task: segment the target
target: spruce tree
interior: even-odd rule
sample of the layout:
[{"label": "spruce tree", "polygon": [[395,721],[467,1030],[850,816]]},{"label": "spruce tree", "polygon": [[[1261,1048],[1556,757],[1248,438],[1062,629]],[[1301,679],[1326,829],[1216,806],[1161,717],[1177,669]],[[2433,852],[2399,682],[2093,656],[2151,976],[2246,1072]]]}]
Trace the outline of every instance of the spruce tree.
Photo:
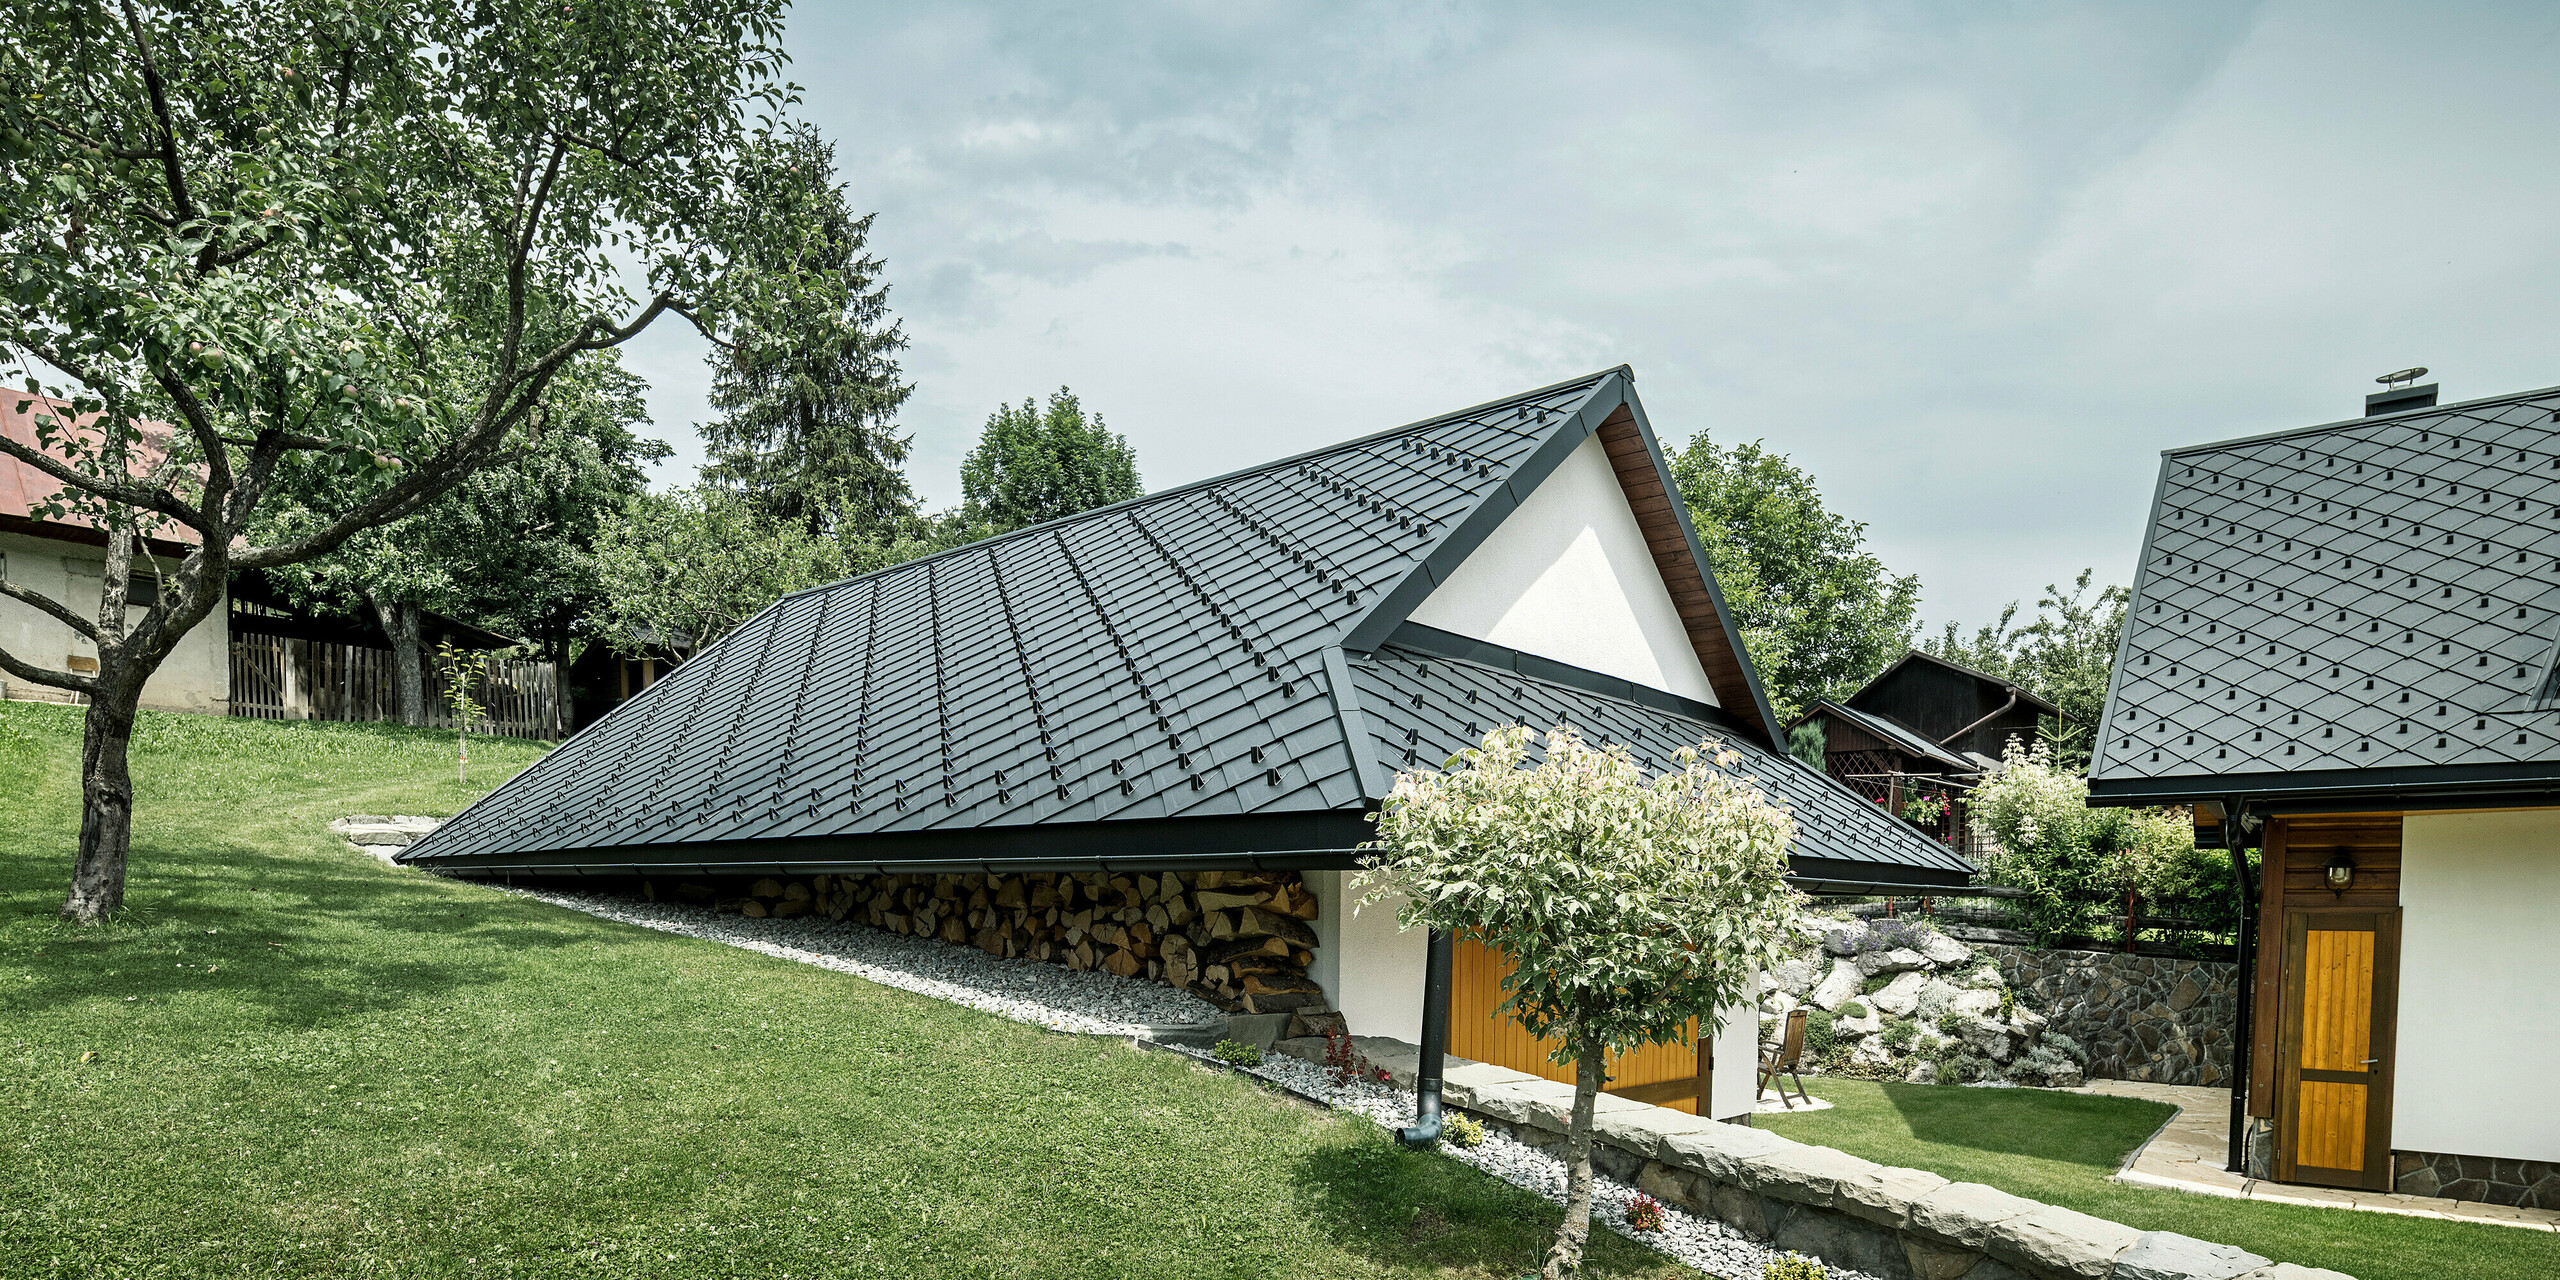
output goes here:
[{"label": "spruce tree", "polygon": [[892,431],[894,416],[913,388],[901,380],[896,354],[907,345],[902,329],[889,316],[882,261],[866,251],[873,215],[854,215],[834,174],[834,146],[803,125],[769,141],[755,169],[761,179],[740,193],[755,215],[807,219],[820,231],[794,245],[795,261],[778,266],[831,280],[832,293],[804,312],[743,338],[715,354],[710,403],[723,416],[702,428],[709,454],[704,480],[739,492],[763,515],[826,533],[841,521],[863,528],[900,528],[914,519],[914,495],[902,470],[909,439]]}]

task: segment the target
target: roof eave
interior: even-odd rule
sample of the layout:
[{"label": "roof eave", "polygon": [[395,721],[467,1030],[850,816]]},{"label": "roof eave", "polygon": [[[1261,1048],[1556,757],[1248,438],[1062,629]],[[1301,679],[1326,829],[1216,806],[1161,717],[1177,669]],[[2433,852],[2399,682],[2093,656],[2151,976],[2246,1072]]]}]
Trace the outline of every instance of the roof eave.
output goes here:
[{"label": "roof eave", "polygon": [[2416,766],[2373,769],[2342,769],[2120,778],[2093,777],[2089,785],[2089,803],[2093,808],[2170,804],[2237,796],[2278,801],[2368,796],[2378,799],[2546,793],[2560,799],[2560,760],[2503,765]]}]

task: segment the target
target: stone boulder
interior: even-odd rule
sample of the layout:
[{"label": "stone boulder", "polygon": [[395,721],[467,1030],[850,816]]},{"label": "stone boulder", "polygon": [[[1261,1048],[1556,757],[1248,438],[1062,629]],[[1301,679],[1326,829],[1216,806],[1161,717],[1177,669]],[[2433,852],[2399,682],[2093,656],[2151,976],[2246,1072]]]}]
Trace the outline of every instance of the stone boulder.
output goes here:
[{"label": "stone boulder", "polygon": [[1967,1020],[1983,1020],[1997,1017],[2001,1005],[2000,994],[1997,990],[1981,989],[1962,990],[1951,1000],[1947,1011]]},{"label": "stone boulder", "polygon": [[1967,1021],[1959,1024],[1958,1034],[1966,1044],[1997,1062],[2007,1062],[2012,1052],[2012,1040],[2003,1026],[1995,1022]]},{"label": "stone boulder", "polygon": [[1859,1066],[1885,1066],[1893,1060],[1893,1052],[1880,1036],[1871,1035],[1859,1042],[1850,1055],[1851,1064]]},{"label": "stone boulder", "polygon": [[1852,961],[1845,959],[1834,960],[1831,971],[1812,992],[1809,1002],[1826,1010],[1836,1010],[1840,1004],[1857,994],[1862,980],[1857,965]]},{"label": "stone boulder", "polygon": [[1933,1023],[1950,1011],[1956,998],[1963,993],[1961,988],[1938,977],[1926,977],[1920,989],[1914,1015],[1925,1022]]},{"label": "stone boulder", "polygon": [[1923,1060],[1912,1066],[1905,1078],[1906,1083],[1925,1085],[1933,1085],[1939,1082],[1939,1071],[1935,1062]]},{"label": "stone boulder", "polygon": [[1972,947],[1932,930],[1927,932],[1918,949],[1933,967],[1943,968],[1963,965],[1973,960],[1974,952]]},{"label": "stone boulder", "polygon": [[1838,1017],[1833,1024],[1834,1033],[1843,1038],[1871,1037],[1880,1033],[1883,1025],[1882,1018],[1873,1008],[1868,1008],[1863,1017]]},{"label": "stone boulder", "polygon": [[1814,987],[1818,977],[1816,967],[1808,960],[1792,958],[1781,962],[1764,975],[1764,989],[1777,991],[1801,998]]},{"label": "stone boulder", "polygon": [[1867,931],[1863,925],[1843,925],[1830,928],[1823,935],[1824,950],[1833,956],[1848,957],[1856,955]]},{"label": "stone boulder", "polygon": [[1896,948],[1886,951],[1869,951],[1856,956],[1857,967],[1863,977],[1873,977],[1891,973],[1898,973],[1926,969],[1929,963],[1921,953],[1907,948]]},{"label": "stone boulder", "polygon": [[1910,1017],[1918,1007],[1923,989],[1932,979],[1923,971],[1913,970],[1898,974],[1884,987],[1866,997],[1866,1002],[1885,1013],[1900,1017]]}]

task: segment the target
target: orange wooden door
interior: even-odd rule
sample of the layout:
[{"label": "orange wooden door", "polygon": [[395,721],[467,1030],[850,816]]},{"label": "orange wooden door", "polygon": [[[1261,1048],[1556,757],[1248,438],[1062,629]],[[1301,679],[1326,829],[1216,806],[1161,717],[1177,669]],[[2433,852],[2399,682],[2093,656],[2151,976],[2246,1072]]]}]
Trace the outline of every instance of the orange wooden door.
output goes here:
[{"label": "orange wooden door", "polygon": [[2390,1177],[2389,1126],[2392,1032],[2396,987],[2397,911],[2296,910],[2286,916],[2277,1179],[2284,1181],[2387,1191]]},{"label": "orange wooden door", "polygon": [[[1503,983],[1514,969],[1511,957],[1463,935],[1453,942],[1450,1020],[1448,1052],[1458,1057],[1484,1062],[1572,1085],[1575,1068],[1552,1061],[1556,1040],[1532,1038],[1517,1020],[1496,1013],[1504,998]],[[1708,1077],[1707,1047],[1695,1040],[1696,1023],[1690,1025],[1692,1043],[1652,1046],[1629,1053],[1609,1055],[1607,1092],[1695,1114]]]}]

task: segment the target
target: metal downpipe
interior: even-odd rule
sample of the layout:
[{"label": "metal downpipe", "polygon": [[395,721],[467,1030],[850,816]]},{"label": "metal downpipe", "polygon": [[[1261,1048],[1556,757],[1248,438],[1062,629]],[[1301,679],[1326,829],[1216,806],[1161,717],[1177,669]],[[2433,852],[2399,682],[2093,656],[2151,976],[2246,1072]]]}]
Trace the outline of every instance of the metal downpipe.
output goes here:
[{"label": "metal downpipe", "polygon": [[2233,1075],[2226,1169],[2247,1177],[2247,1119],[2248,1097],[2253,1071],[2252,1054],[2254,1033],[2258,904],[2257,889],[2250,876],[2235,807],[2226,842],[2235,875],[2235,893],[2240,899],[2235,931],[2236,978],[2238,987],[2232,1067]]},{"label": "metal downpipe", "polygon": [[1398,1140],[1407,1146],[1422,1147],[1434,1144],[1441,1137],[1443,1068],[1448,1033],[1453,943],[1449,932],[1434,928],[1428,934],[1419,1067],[1417,1072],[1416,1125],[1398,1130]]}]

